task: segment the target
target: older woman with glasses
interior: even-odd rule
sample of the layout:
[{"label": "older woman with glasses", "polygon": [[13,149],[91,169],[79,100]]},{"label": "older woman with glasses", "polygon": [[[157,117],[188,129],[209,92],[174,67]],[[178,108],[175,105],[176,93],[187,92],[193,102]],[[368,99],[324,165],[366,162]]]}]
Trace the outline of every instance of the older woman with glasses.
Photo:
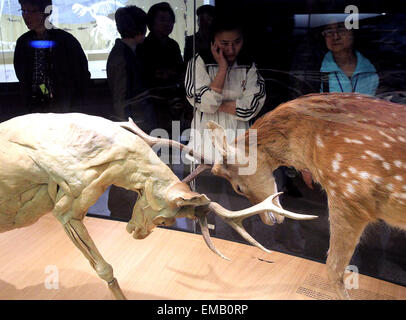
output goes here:
[{"label": "older woman with glasses", "polygon": [[372,63],[357,50],[354,47],[354,34],[352,29],[346,29],[343,23],[332,23],[327,26],[322,33],[328,50],[329,50],[323,59],[320,71],[326,75],[325,81],[322,81],[321,92],[356,92],[369,95],[375,95],[379,82],[379,78],[375,68]]}]

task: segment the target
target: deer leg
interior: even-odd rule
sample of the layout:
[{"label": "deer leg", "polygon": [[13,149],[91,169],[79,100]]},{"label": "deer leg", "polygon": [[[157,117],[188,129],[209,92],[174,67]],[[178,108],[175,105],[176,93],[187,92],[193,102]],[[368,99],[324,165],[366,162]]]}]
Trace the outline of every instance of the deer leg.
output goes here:
[{"label": "deer leg", "polygon": [[53,212],[54,215],[62,224],[66,233],[75,245],[84,255],[86,257],[101,279],[106,281],[110,290],[115,298],[122,300],[126,299],[117,282],[113,275],[113,268],[105,261],[96,247],[81,219],[71,217],[77,216],[70,210],[73,206],[74,200],[72,197],[68,196],[62,192],[58,192],[57,200]]},{"label": "deer leg", "polygon": [[341,210],[341,212],[337,209],[330,208],[330,247],[328,252],[327,265],[327,271],[330,282],[334,287],[340,299],[350,300],[351,299],[346,289],[344,282],[344,276],[345,270],[350,261],[356,246],[363,231],[368,222],[364,220],[354,217],[347,220],[344,216],[348,216]]},{"label": "deer leg", "polygon": [[70,219],[64,226],[65,231],[73,242],[85,256],[89,261],[91,265],[95,270],[100,278],[106,281],[110,290],[112,293],[115,299],[122,300],[126,299],[116,279],[113,275],[113,270],[112,266],[105,261],[96,247],[82,221],[74,219]]}]

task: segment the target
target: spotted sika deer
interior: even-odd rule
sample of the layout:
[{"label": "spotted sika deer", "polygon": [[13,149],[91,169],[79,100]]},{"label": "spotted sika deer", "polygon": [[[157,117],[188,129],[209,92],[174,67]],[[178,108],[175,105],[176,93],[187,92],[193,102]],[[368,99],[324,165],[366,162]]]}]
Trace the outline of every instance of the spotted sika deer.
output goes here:
[{"label": "spotted sika deer", "polygon": [[[257,171],[251,175],[240,175],[240,169],[246,165],[228,162],[229,156],[241,152],[248,153],[250,130],[235,140],[245,139],[245,151],[228,144],[224,138],[224,130],[212,121],[209,125],[212,130],[213,143],[223,156],[223,161],[212,166],[212,172],[229,180],[236,192],[245,196],[254,204],[259,202],[276,192],[272,172],[280,166],[292,166],[302,172],[305,182],[311,187],[312,181],[321,185],[328,197],[330,229],[330,244],[327,261],[328,275],[340,298],[345,299],[349,298],[343,282],[344,273],[365,226],[380,219],[395,227],[406,229],[406,108],[401,105],[358,94],[311,94],[283,104],[256,121],[250,129],[257,134]],[[275,220],[282,222],[284,217],[262,213],[261,218],[267,224],[272,224]]]}]

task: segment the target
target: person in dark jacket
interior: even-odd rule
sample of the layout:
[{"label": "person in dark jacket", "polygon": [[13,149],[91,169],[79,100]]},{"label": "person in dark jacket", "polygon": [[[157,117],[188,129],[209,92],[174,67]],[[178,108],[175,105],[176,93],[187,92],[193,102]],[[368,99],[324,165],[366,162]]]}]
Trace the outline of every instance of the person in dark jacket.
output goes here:
[{"label": "person in dark jacket", "polygon": [[[148,84],[146,78],[144,67],[144,59],[140,47],[145,38],[147,23],[147,14],[139,7],[132,5],[124,7],[118,9],[115,14],[115,18],[117,29],[120,34],[121,38],[115,40],[115,44],[110,53],[107,62],[107,77],[109,86],[113,97],[114,113],[114,120],[126,121],[130,116],[134,121],[143,131],[148,133],[156,127],[154,110],[149,101]],[[105,192],[108,193],[108,208],[111,213],[110,216],[128,221],[131,217],[132,213],[132,209],[137,199],[137,194],[113,185]]]},{"label": "person in dark jacket", "polygon": [[173,30],[175,22],[175,14],[169,3],[165,2],[154,4],[149,10],[147,16],[147,22],[150,32],[146,38],[142,46],[145,53],[146,61],[146,66],[148,69],[148,73],[151,78],[150,85],[153,87],[160,87],[174,84],[175,83],[183,82],[183,76],[185,69],[179,45],[175,40],[169,37]]},{"label": "person in dark jacket", "polygon": [[166,130],[171,137],[172,127],[172,121],[182,120],[184,109],[185,111],[186,102],[183,85],[185,68],[180,48],[177,42],[169,36],[172,32],[175,22],[175,14],[169,3],[165,2],[161,2],[152,6],[149,10],[147,16],[147,24],[150,32],[142,45],[142,49],[145,59],[145,65],[149,86],[152,90],[155,96],[154,103],[155,112],[157,116],[157,126]]},{"label": "person in dark jacket", "polygon": [[50,14],[49,6],[52,6],[52,0],[19,0],[24,21],[29,30],[17,39],[14,57],[14,66],[17,77],[20,83],[21,95],[28,112],[69,112],[79,110],[83,102],[85,91],[90,79],[87,60],[79,41],[67,32],[56,28],[47,20]]},{"label": "person in dark jacket", "polygon": [[195,41],[195,53],[205,53],[210,54],[210,43],[210,27],[213,21],[215,14],[215,7],[211,5],[202,5],[196,10],[196,14],[198,19],[198,23],[199,29],[194,35],[187,36],[185,39],[184,57],[184,61],[187,62],[193,57],[193,41]]},{"label": "person in dark jacket", "polygon": [[127,6],[118,9],[115,14],[115,18],[117,29],[121,36],[121,39],[117,39],[113,48],[109,55],[107,62],[107,77],[109,85],[113,98],[115,117],[125,121],[130,115],[136,121],[138,120],[142,122],[140,118],[143,118],[147,111],[144,98],[137,99],[148,87],[144,70],[142,53],[138,49],[139,45],[144,41],[146,30],[146,13],[141,9],[135,6]]}]

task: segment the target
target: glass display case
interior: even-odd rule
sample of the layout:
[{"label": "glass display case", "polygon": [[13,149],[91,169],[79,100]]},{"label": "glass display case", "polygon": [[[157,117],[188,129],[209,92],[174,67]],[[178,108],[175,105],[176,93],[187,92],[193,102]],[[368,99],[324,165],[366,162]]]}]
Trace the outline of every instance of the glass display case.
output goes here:
[{"label": "glass display case", "polygon": [[[127,116],[131,116],[149,134],[188,143],[191,132],[202,118],[196,105],[201,102],[193,97],[196,83],[202,75],[198,72],[210,72],[207,65],[214,64],[209,38],[197,32],[211,22],[210,11],[197,11],[205,4],[238,18],[242,28],[244,52],[255,63],[257,74],[248,76],[249,70],[238,70],[247,82],[252,78],[257,87],[256,95],[258,102],[254,110],[248,109],[239,114],[243,118],[249,116],[248,126],[280,104],[306,94],[326,91],[323,64],[329,52],[326,38],[346,32],[336,27],[349,23],[354,29],[354,48],[363,56],[376,83],[368,94],[406,106],[406,12],[401,5],[404,1],[373,0],[365,1],[282,0],[208,1],[175,0],[169,2],[175,19],[161,17],[162,21],[148,22],[167,24],[170,31],[161,42],[155,42],[149,24],[144,42],[138,45],[135,52],[144,59],[148,86],[140,93],[135,94],[122,103]],[[83,102],[69,111],[96,115],[117,121],[126,120],[116,114],[107,72],[107,62],[116,40],[120,35],[116,27],[115,12],[119,9],[133,4],[148,13],[159,1],[145,0],[54,0],[49,21],[55,26],[73,35],[79,42],[86,56],[90,78]],[[318,219],[305,222],[285,219],[284,223],[271,226],[265,225],[257,215],[244,220],[244,227],[256,240],[269,249],[325,263],[329,246],[329,219],[326,193],[316,184],[313,190],[307,187],[300,173],[291,167],[282,167],[274,172],[279,190],[284,192],[280,199],[283,207],[296,212],[318,215]],[[367,227],[350,263],[363,274],[406,286],[406,233],[379,221]],[[18,0],[0,0],[0,122],[31,111],[21,100],[20,87],[13,63],[17,39],[28,30],[22,17]],[[88,215],[128,222],[137,198],[135,193],[112,185],[89,211]],[[228,181],[205,171],[192,184],[192,188],[229,209],[238,210],[252,206],[246,198],[236,193]],[[182,181],[195,166],[178,151],[157,147],[158,155]],[[210,215],[208,220],[211,236],[223,239],[246,243],[237,232],[215,215]],[[194,221],[183,218],[168,228],[185,232],[200,233],[200,226]],[[212,61],[200,68],[196,53]],[[239,96],[244,93],[230,92],[230,96]],[[328,27],[333,23],[337,24],[332,32]],[[146,119],[147,109],[152,110]],[[42,112],[54,112],[51,108]]]}]

